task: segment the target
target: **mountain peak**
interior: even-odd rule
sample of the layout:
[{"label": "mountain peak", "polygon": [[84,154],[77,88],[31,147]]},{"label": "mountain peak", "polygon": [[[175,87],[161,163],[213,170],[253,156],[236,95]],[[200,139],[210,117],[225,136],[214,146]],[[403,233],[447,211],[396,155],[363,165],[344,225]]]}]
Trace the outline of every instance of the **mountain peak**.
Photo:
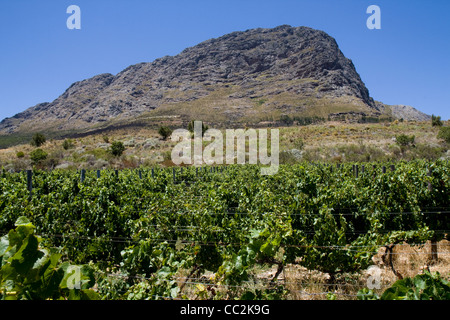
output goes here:
[{"label": "mountain peak", "polygon": [[278,119],[285,114],[295,117],[312,116],[326,117],[330,114],[353,111],[372,116],[381,114],[351,61],[344,56],[334,39],[324,32],[307,27],[296,27],[282,25],[271,29],[260,28],[233,32],[217,38],[207,40],[184,50],[176,56],[166,56],[153,61],[131,65],[116,75],[102,74],[73,84],[53,102],[38,105],[0,123],[0,133],[4,134],[37,131],[85,130],[111,127],[136,121],[152,123],[166,117],[184,120],[197,119],[223,125],[255,124]]}]

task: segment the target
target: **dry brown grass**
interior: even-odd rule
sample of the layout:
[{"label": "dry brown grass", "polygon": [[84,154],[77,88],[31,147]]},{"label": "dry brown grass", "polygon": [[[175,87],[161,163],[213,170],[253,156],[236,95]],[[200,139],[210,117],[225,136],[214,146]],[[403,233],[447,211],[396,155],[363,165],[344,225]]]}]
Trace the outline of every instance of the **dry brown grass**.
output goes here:
[{"label": "dry brown grass", "polygon": [[[367,282],[371,274],[369,270],[364,270],[356,274],[346,274],[336,278],[336,286],[329,287],[329,275],[318,271],[311,271],[297,265],[288,265],[285,269],[283,275],[279,277],[280,283],[284,283],[290,294],[287,298],[297,300],[325,300],[327,293],[332,293],[336,295],[336,299],[343,300],[356,300],[357,291],[367,286]],[[450,242],[446,240],[441,240],[438,245],[438,261],[432,264],[429,260],[431,249],[430,241],[420,247],[401,244],[394,247],[393,252],[393,265],[397,275],[393,271],[390,265],[383,261],[383,256],[385,252],[385,248],[380,248],[377,255],[373,257],[374,266],[381,268],[380,290],[374,289],[376,293],[380,294],[401,277],[411,277],[423,273],[424,269],[428,269],[431,272],[439,272],[445,279],[450,279]],[[274,272],[273,270],[267,274],[271,276]]]}]

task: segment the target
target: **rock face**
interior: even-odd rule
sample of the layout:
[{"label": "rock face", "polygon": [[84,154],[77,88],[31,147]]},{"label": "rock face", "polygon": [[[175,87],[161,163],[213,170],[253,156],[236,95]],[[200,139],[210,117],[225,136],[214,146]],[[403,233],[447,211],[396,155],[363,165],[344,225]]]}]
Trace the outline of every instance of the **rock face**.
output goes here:
[{"label": "rock face", "polygon": [[410,106],[402,105],[392,105],[390,107],[392,111],[392,116],[397,119],[415,120],[418,121],[426,121],[431,120],[431,116],[424,113]]},{"label": "rock face", "polygon": [[378,101],[375,101],[376,108],[384,114],[389,115],[393,118],[398,119],[410,120],[417,121],[427,121],[431,120],[431,116],[424,113],[410,106],[402,105],[388,105]]},{"label": "rock face", "polygon": [[351,111],[376,115],[380,113],[351,61],[342,54],[335,40],[324,32],[305,27],[292,27],[284,25],[271,29],[255,29],[228,34],[216,39],[211,39],[186,49],[176,56],[167,56],[151,62],[132,65],[116,75],[102,74],[73,84],[53,102],[39,104],[0,122],[0,134],[41,131],[56,131],[106,127],[141,119],[181,118],[185,120],[194,119],[217,122],[255,123],[273,120],[283,115],[304,116],[318,115],[325,117],[330,113]]}]

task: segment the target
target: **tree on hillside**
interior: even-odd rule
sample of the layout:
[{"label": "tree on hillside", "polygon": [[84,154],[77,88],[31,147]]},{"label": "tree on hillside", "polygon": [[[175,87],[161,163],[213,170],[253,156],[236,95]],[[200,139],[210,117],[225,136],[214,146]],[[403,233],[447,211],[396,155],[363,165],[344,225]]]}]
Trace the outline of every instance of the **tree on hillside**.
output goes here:
[{"label": "tree on hillside", "polygon": [[414,144],[415,140],[415,136],[408,136],[404,134],[403,134],[396,136],[396,141],[399,146],[409,146]]},{"label": "tree on hillside", "polygon": [[74,147],[74,145],[71,139],[65,139],[63,143],[63,147],[65,151],[66,150],[70,149]]},{"label": "tree on hillside", "polygon": [[111,146],[110,153],[111,151],[111,154],[117,157],[121,156],[124,151],[125,151],[125,147],[123,143],[119,141],[114,141]]},{"label": "tree on hillside", "polygon": [[[197,120],[192,120],[188,125],[188,130],[192,133],[194,133],[194,128],[195,130],[194,122]],[[202,125],[202,136],[203,136],[205,132],[210,128],[202,122],[201,121]]]},{"label": "tree on hillside", "polygon": [[39,133],[37,133],[33,135],[31,143],[32,146],[39,147],[45,143],[46,142],[46,138],[43,134]]},{"label": "tree on hillside", "polygon": [[158,133],[162,136],[163,140],[165,140],[169,137],[170,137],[172,133],[172,129],[168,128],[170,127],[165,126],[161,126],[158,131]]},{"label": "tree on hillside", "polygon": [[431,122],[432,120],[432,126],[442,126],[443,124],[442,120],[441,122],[441,117],[439,116],[435,116],[433,113],[432,117]]}]

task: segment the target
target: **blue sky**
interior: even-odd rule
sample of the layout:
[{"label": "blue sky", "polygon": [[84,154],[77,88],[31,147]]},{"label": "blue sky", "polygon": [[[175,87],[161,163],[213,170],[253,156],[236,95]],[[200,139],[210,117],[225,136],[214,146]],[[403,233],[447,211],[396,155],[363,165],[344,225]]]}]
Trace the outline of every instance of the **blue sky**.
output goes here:
[{"label": "blue sky", "polygon": [[[142,62],[150,62],[159,57],[178,54],[185,48],[211,38],[215,38],[230,32],[260,27],[269,28],[284,24],[295,26],[306,26],[322,30],[334,37],[345,55],[351,59],[373,98],[388,104],[400,104],[411,105],[426,113],[440,115],[444,119],[450,119],[450,0],[415,0],[389,0],[226,0],[191,1],[159,0],[69,0],[0,0],[0,120],[13,115],[41,102],[51,102],[64,92],[72,83],[102,73],[116,74],[130,65]],[[66,27],[67,7],[74,4],[81,8],[81,30],[70,30]],[[370,30],[366,27],[367,7],[373,4],[381,8],[381,30]]]}]

